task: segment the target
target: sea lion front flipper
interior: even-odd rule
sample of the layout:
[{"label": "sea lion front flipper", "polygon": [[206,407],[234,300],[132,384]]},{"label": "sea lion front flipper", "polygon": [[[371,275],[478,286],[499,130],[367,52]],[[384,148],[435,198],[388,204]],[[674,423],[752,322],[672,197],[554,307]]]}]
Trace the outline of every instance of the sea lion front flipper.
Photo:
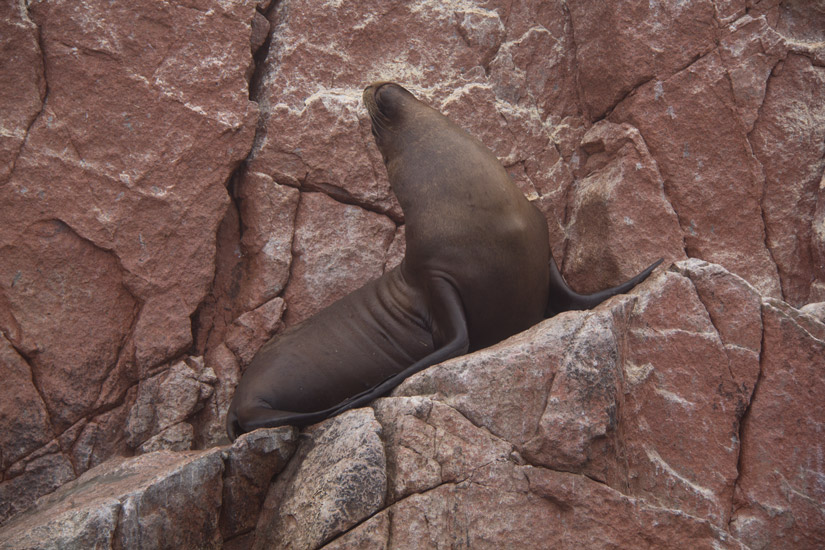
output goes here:
[{"label": "sea lion front flipper", "polygon": [[232,440],[242,433],[265,427],[274,427],[286,425],[305,426],[315,423],[348,410],[364,406],[374,400],[387,394],[408,377],[428,367],[452,358],[465,354],[469,348],[469,335],[463,306],[457,290],[453,284],[441,277],[434,277],[428,286],[431,301],[435,348],[433,352],[420,359],[405,369],[387,378],[371,388],[348,398],[332,407],[322,410],[305,413],[272,409],[262,402],[254,405],[238,404],[233,403],[227,415],[227,433]]},{"label": "sea lion front flipper", "polygon": [[654,269],[662,263],[662,257],[637,275],[625,282],[613,287],[588,295],[578,294],[569,287],[560,272],[555,261],[551,256],[550,265],[550,288],[545,317],[548,318],[564,311],[591,309],[610,297],[627,292],[646,279]]},{"label": "sea lion front flipper", "polygon": [[455,286],[444,278],[434,276],[429,285],[432,314],[432,321],[435,347],[434,351],[396,374],[386,379],[372,388],[348,399],[337,406],[330,416],[351,409],[363,406],[374,400],[387,394],[407,378],[429,367],[447,360],[467,353],[469,346],[469,336],[466,318],[460,296]]}]

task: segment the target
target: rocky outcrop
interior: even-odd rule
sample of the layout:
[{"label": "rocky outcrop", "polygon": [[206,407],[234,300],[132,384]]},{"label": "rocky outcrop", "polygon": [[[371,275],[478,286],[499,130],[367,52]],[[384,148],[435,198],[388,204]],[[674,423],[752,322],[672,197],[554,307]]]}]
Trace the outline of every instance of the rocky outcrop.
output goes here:
[{"label": "rocky outcrop", "polygon": [[159,451],[128,459],[113,459],[91,470],[39,501],[35,507],[3,525],[0,548],[11,550],[65,548],[222,548],[224,540],[243,534],[255,525],[249,523],[249,516],[255,517],[262,503],[269,480],[283,468],[295,449],[295,430],[288,428],[261,430],[238,439],[230,448],[185,452]]},{"label": "rocky outcrop", "polygon": [[[204,545],[251,547],[257,534],[294,546],[349,545],[397,547],[412,539],[468,546],[505,545],[530,534],[558,544],[677,546],[803,548],[823,545],[821,421],[825,284],[825,11],[816,3],[792,0],[661,2],[398,2],[199,0],[193,3],[6,2],[0,12],[0,121],[0,503],[1,541],[37,499],[69,483],[87,483],[96,467],[173,470],[185,462],[212,480],[204,519],[218,517],[219,531],[203,529]],[[335,421],[363,439],[331,437],[344,427],[331,421],[304,433],[294,460],[276,481],[256,524],[264,489],[258,459],[226,459],[210,449],[226,445],[223,419],[240,374],[263,341],[397,264],[405,251],[403,214],[390,190],[360,97],[363,86],[376,79],[397,79],[492,148],[521,189],[546,214],[554,254],[572,287],[586,292],[618,282],[663,255],[668,266],[637,292],[593,312],[565,314],[495,347],[422,373],[386,400]],[[116,525],[128,499],[110,490],[96,526]],[[308,511],[307,479],[333,504],[322,515]],[[249,503],[242,520],[221,515],[231,499]],[[312,537],[291,536],[295,513],[314,528]],[[504,508],[493,498],[511,498],[511,523],[490,522]],[[332,465],[329,455],[352,450],[360,463]],[[235,497],[217,496],[216,483],[235,487]],[[115,542],[128,531],[117,528],[99,540]]]},{"label": "rocky outcrop", "polygon": [[295,433],[288,428],[252,431],[227,448],[174,453],[163,451],[107,462],[39,501],[35,508],[0,529],[7,548],[47,548],[101,540],[100,548],[130,547],[129,536],[146,547],[315,548],[495,548],[512,547],[604,548],[815,548],[825,537],[822,490],[816,463],[821,453],[822,357],[825,352],[825,327],[821,320],[758,293],[751,284],[716,265],[691,259],[655,276],[631,294],[614,298],[592,312],[565,312],[493,347],[434,366],[405,381],[390,397],[377,400],[371,407],[349,411],[303,431],[287,467],[283,466],[295,447]]}]

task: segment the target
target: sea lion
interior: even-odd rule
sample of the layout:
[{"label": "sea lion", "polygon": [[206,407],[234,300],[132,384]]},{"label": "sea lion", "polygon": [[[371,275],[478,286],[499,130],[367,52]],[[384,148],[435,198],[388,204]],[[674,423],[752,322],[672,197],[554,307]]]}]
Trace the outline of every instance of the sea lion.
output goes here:
[{"label": "sea lion", "polygon": [[568,287],[551,257],[546,219],[522,194],[491,151],[440,113],[415,98],[410,92],[395,83],[379,82],[366,87],[363,97],[372,122],[372,133],[383,158],[392,188],[405,215],[407,251],[401,265],[267,342],[254,357],[237,388],[227,415],[227,433],[233,441],[240,433],[263,427],[311,424],[384,395],[409,376],[429,366],[496,343],[562,310],[591,308],[608,297],[628,290],[646,278],[660,260],[626,283],[593,295],[578,295]]}]

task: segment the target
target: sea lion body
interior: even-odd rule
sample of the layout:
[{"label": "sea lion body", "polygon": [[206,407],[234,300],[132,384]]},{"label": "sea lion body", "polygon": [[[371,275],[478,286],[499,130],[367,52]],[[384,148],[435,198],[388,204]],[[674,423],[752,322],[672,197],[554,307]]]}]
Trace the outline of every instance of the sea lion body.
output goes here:
[{"label": "sea lion body", "polygon": [[363,98],[371,117],[374,137],[383,157],[391,185],[405,215],[407,246],[401,265],[271,340],[258,352],[240,382],[227,415],[227,429],[232,440],[241,432],[287,424],[306,425],[370,401],[388,392],[407,377],[431,365],[498,342],[539,322],[547,313],[590,307],[614,294],[625,291],[644,279],[657,263],[624,284],[591,296],[577,295],[565,283],[551,258],[546,220],[513,183],[495,156],[479,141],[395,83],[376,83],[366,88]]}]

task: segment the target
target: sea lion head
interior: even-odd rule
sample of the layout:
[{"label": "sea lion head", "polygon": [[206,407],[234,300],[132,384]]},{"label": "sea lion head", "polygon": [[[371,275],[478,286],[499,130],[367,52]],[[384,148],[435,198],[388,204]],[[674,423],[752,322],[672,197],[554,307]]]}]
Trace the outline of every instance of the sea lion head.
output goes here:
[{"label": "sea lion head", "polygon": [[410,92],[398,84],[391,82],[375,82],[366,87],[363,93],[363,100],[371,119],[372,133],[385,162],[399,149],[405,146],[405,142],[399,142],[402,129],[408,132],[415,121],[421,121],[431,109],[422,103]]}]

